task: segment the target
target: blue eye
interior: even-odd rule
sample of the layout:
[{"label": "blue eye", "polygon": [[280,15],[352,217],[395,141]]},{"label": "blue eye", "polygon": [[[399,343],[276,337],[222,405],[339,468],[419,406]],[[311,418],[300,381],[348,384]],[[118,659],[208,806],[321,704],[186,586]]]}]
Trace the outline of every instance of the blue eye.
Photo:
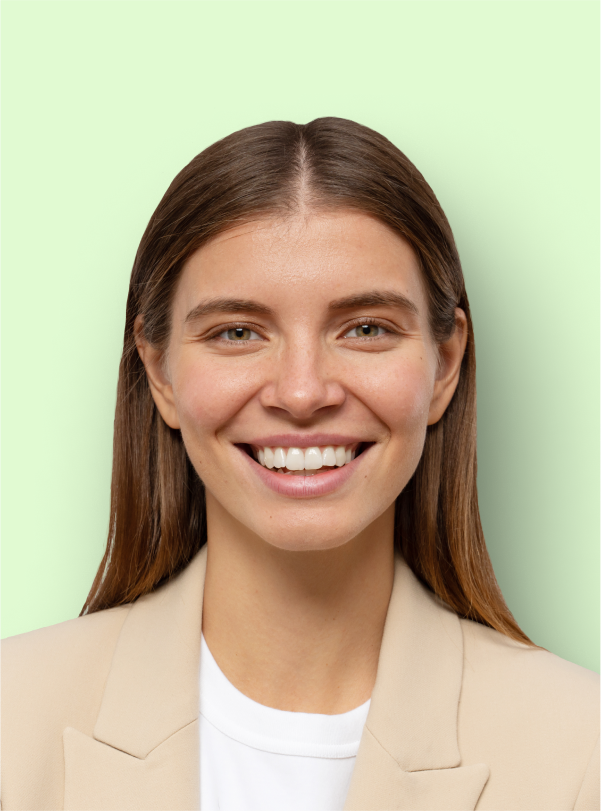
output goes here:
[{"label": "blue eye", "polygon": [[255,332],[248,328],[240,327],[235,328],[231,328],[219,334],[219,337],[229,341],[242,342],[252,340],[260,339],[260,336]]},{"label": "blue eye", "polygon": [[344,336],[345,338],[378,337],[387,332],[384,328],[376,324],[362,324],[352,327]]}]

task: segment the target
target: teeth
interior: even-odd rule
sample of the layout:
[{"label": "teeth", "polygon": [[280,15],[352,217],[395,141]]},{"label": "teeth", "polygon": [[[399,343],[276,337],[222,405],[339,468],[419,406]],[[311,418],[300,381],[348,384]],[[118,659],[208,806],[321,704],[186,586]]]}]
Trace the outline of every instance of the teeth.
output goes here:
[{"label": "teeth", "polygon": [[305,460],[303,451],[301,449],[290,447],[286,455],[286,461],[285,465],[288,470],[303,470],[305,467]]},{"label": "teeth", "polygon": [[272,450],[269,446],[264,449],[264,461],[261,461],[260,456],[258,460],[268,468],[271,469],[274,467],[274,455]]},{"label": "teeth", "polygon": [[271,448],[271,447],[258,448],[256,456],[261,465],[285,474],[301,471],[310,471],[309,475],[325,467],[340,467],[351,462],[355,457],[355,450],[341,446],[326,446],[325,448],[311,447],[304,449],[293,447],[286,448],[280,447]]},{"label": "teeth", "polygon": [[329,446],[324,449],[323,456],[323,465],[332,467],[336,465],[336,456],[334,448],[331,446]]},{"label": "teeth", "polygon": [[279,447],[275,448],[273,461],[276,468],[282,468],[286,467],[286,454],[283,448]]},{"label": "teeth", "polygon": [[321,451],[318,447],[310,447],[312,448],[307,448],[304,454],[304,468],[307,470],[319,470],[323,465],[323,459]]}]

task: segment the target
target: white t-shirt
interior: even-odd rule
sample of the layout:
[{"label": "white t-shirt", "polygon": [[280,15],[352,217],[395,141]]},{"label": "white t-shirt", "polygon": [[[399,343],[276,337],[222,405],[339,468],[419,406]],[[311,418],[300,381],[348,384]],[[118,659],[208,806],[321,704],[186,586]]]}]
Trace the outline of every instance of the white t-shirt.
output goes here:
[{"label": "white t-shirt", "polygon": [[231,684],[220,670],[203,637],[201,645],[200,692],[200,775],[202,811],[342,811],[348,790],[361,735],[367,717],[370,701],[346,713],[329,715],[282,711],[264,706],[247,697]]}]

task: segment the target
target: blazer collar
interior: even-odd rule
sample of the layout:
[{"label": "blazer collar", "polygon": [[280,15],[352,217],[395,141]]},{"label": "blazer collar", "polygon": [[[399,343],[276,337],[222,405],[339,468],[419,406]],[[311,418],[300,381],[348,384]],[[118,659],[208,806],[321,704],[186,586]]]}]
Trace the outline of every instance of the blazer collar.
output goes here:
[{"label": "blazer collar", "polygon": [[202,620],[202,606],[207,553],[205,545],[178,577],[157,591],[139,599],[132,606],[122,628],[116,647],[100,710],[94,730],[94,739],[139,758],[144,758],[161,743],[199,716],[199,663]]},{"label": "blazer collar", "polygon": [[206,564],[206,546],[196,556],[179,576],[155,592],[136,601],[129,610],[117,642],[99,713],[92,737],[68,726],[63,733],[65,776],[64,808],[68,811],[148,811],[168,808],[175,811],[199,809],[199,666],[202,604]]},{"label": "blazer collar", "polygon": [[457,716],[463,671],[463,639],[458,617],[424,587],[401,558],[397,556],[392,592],[385,625],[376,680],[366,726],[405,771],[414,771],[455,767],[461,762],[457,738]]},{"label": "blazer collar", "polygon": [[[203,597],[207,550],[205,546],[177,578],[132,605],[120,633],[92,739],[73,729],[65,729],[65,809],[199,808],[198,769],[199,663]],[[457,716],[463,669],[463,641],[459,618],[420,584],[403,560],[397,557],[392,593],[386,620],[372,700],[344,809],[474,809],[489,774],[485,763],[461,768],[457,734]]]},{"label": "blazer collar", "polygon": [[356,761],[345,809],[473,809],[489,776],[488,766],[484,763],[460,768],[461,757],[458,744],[457,717],[463,674],[463,635],[458,617],[419,582],[402,558],[396,556],[393,586],[383,636],[376,679],[369,712]]},{"label": "blazer collar", "polygon": [[[375,685],[366,726],[405,771],[448,768],[459,766],[460,756],[457,738],[457,713],[463,673],[463,638],[458,617],[421,585],[404,561],[397,555],[393,585],[383,636]],[[94,734],[95,739],[141,759],[179,729],[197,718],[199,705],[198,680],[203,596],[207,554],[205,545],[179,577],[157,591],[138,600],[131,608],[120,633]]]}]

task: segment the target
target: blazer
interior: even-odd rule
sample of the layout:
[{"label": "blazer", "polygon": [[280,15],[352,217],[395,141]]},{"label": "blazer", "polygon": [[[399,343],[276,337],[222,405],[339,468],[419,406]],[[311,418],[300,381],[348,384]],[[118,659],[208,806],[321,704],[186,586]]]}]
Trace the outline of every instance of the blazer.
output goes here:
[{"label": "blazer", "polygon": [[[346,811],[376,809],[436,810],[500,809],[599,809],[598,675],[547,652],[517,643],[484,626],[459,618],[418,581],[403,560],[397,557],[392,593],[385,625],[375,685],[345,807]],[[199,808],[199,659],[206,546],[175,579],[132,604],[110,609],[5,640],[3,652],[3,773],[2,800],[5,811],[39,809],[170,811]]]}]

